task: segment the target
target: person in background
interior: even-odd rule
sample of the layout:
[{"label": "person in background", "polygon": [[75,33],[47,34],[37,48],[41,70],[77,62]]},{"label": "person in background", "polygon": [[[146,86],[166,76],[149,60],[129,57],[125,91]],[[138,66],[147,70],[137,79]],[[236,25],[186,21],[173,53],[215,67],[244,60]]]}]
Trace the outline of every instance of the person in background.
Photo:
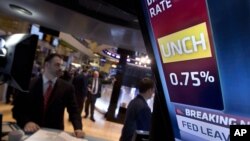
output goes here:
[{"label": "person in background", "polygon": [[39,77],[32,79],[30,85],[29,93],[20,94],[16,97],[14,102],[14,106],[12,110],[13,114],[13,118],[16,119],[18,125],[23,128],[25,132],[33,132],[37,131],[41,127],[51,128],[56,129],[64,130],[64,111],[66,107],[74,129],[74,135],[77,137],[83,137],[86,135],[82,130],[82,123],[80,114],[74,92],[74,87],[69,83],[65,81],[58,78],[58,76],[61,70],[62,62],[61,56],[58,54],[49,54],[45,59],[44,69],[44,73]]},{"label": "person in background", "polygon": [[84,103],[87,95],[88,90],[87,86],[88,88],[88,78],[89,80],[88,72],[88,68],[86,68],[84,67],[81,74],[80,74],[73,78],[72,84],[74,85],[75,91],[76,96],[79,109],[80,113],[82,113]]},{"label": "person in background", "polygon": [[154,93],[155,89],[154,88],[154,82],[149,78],[143,78],[140,82],[138,87],[139,89],[139,93],[129,104],[127,109],[126,114],[125,120],[121,135],[120,140],[121,141],[131,141],[134,134],[136,130],[150,131],[151,115],[151,111],[146,101],[152,97]]},{"label": "person in background", "polygon": [[62,70],[62,73],[60,77],[62,79],[68,82],[71,81],[72,77],[71,79],[71,75],[68,70],[64,70],[63,72]]},{"label": "person in background", "polygon": [[40,65],[40,63],[39,63],[35,60],[33,64],[32,72],[31,77],[34,77],[39,76],[41,70]]},{"label": "person in background", "polygon": [[87,118],[89,114],[89,104],[90,106],[90,118],[94,123],[95,121],[94,116],[94,112],[96,100],[99,96],[100,98],[101,90],[101,80],[99,78],[99,72],[94,70],[93,75],[89,80],[88,87],[88,91],[87,98],[85,104],[85,114],[84,118]]},{"label": "person in background", "polygon": [[95,121],[94,114],[96,99],[101,97],[101,90],[102,84],[110,84],[112,83],[112,79],[106,80],[99,78],[99,73],[98,71],[94,71],[92,75],[93,76],[89,78],[88,85],[88,89],[87,98],[85,104],[85,114],[84,118],[87,118],[89,115],[89,105],[90,107],[90,118],[94,123]]}]

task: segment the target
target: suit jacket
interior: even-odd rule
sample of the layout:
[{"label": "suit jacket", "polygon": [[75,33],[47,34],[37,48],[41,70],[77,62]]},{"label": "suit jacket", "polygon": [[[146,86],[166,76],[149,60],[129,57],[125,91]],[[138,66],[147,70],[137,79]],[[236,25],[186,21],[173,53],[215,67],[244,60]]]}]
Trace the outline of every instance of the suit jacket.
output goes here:
[{"label": "suit jacket", "polygon": [[27,122],[32,121],[38,124],[39,126],[44,127],[58,129],[64,129],[64,119],[63,121],[65,107],[66,107],[73,125],[74,129],[82,129],[82,124],[81,119],[76,100],[74,93],[74,89],[73,86],[65,81],[58,78],[54,86],[50,97],[48,103],[47,111],[45,113],[44,110],[43,85],[42,76],[32,79],[30,85],[30,93],[24,93],[20,94],[15,98],[14,102],[14,106],[12,110],[13,116],[16,120],[18,125],[23,128]]},{"label": "suit jacket", "polygon": [[129,104],[126,112],[126,116],[121,136],[120,141],[132,141],[132,138],[136,130],[150,131],[151,117],[151,111],[145,99],[140,95],[137,96],[137,97],[132,100]]},{"label": "suit jacket", "polygon": [[[99,97],[101,97],[101,91],[102,83],[102,79],[100,78],[98,78],[98,88],[96,96]],[[88,83],[91,87],[92,88],[93,79],[95,78],[92,77],[90,78]]]},{"label": "suit jacket", "polygon": [[[99,77],[98,80],[98,91],[96,95],[97,95],[97,98],[100,98],[101,96],[101,92],[102,84],[111,84],[112,82],[112,80],[111,79],[105,80]],[[90,78],[89,79],[88,83],[91,87],[92,88],[93,79],[95,78],[92,77]]]}]

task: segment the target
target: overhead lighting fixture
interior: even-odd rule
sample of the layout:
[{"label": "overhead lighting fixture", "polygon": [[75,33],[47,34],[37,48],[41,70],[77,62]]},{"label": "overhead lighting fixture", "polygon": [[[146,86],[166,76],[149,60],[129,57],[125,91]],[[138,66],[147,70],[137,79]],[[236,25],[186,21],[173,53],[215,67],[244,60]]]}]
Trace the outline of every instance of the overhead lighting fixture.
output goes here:
[{"label": "overhead lighting fixture", "polygon": [[31,16],[32,14],[32,12],[22,7],[12,4],[10,4],[9,7],[13,10],[19,13],[24,14]]},{"label": "overhead lighting fixture", "polygon": [[110,66],[113,68],[117,68],[117,65],[113,64]]}]

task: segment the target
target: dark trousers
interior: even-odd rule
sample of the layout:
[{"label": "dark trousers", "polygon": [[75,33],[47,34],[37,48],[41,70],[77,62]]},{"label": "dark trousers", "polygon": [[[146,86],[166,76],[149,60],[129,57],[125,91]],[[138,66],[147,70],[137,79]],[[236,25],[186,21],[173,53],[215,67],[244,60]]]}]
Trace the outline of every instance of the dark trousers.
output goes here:
[{"label": "dark trousers", "polygon": [[85,104],[85,113],[87,117],[89,114],[89,104],[90,106],[90,111],[91,113],[90,114],[91,118],[94,118],[94,113],[95,105],[97,97],[97,95],[94,95],[90,93],[89,94],[88,92],[87,97]]}]

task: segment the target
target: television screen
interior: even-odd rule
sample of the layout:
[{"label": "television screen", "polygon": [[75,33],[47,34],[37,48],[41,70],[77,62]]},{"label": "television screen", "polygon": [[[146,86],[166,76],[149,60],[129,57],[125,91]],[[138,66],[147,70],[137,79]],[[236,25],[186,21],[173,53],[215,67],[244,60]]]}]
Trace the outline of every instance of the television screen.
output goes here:
[{"label": "television screen", "polygon": [[51,40],[51,45],[55,47],[57,47],[59,44],[59,38],[57,37],[53,37],[52,42]]},{"label": "television screen", "polygon": [[33,34],[37,35],[39,38],[39,40],[42,40],[44,35],[44,33],[39,31],[39,26],[34,24],[31,25],[30,33]]},{"label": "television screen", "polygon": [[159,81],[164,92],[165,101],[166,105],[160,105],[168,111],[171,123],[175,139],[186,141],[229,140],[230,134],[230,125],[250,125],[250,105],[249,101],[250,97],[249,93],[250,89],[250,61],[249,57],[250,47],[250,38],[249,2],[229,0],[226,3],[222,1],[202,0],[157,0],[141,0],[141,10],[144,16],[140,21],[143,29],[148,36],[150,44],[149,48],[153,50],[153,55],[156,63],[159,76]]}]

